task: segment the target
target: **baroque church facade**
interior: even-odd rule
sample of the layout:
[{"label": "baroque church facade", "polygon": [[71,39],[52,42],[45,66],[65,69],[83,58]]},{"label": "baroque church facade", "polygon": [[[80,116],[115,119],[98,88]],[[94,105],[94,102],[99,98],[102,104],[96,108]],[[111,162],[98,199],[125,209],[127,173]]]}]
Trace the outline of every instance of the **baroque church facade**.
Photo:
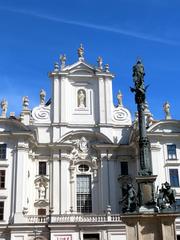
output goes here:
[{"label": "baroque church facade", "polygon": [[[112,91],[112,82],[114,75],[110,72],[108,63],[103,67],[101,56],[98,59],[98,63],[95,67],[86,62],[84,58],[84,50],[82,46],[78,49],[78,61],[71,65],[66,65],[66,55],[61,56],[61,62],[54,65],[54,69],[49,75],[51,81],[52,91],[51,100],[45,101],[46,93],[42,89],[40,93],[40,104],[30,110],[28,97],[23,97],[23,108],[19,117],[13,115],[7,116],[7,103],[5,99],[1,103],[2,112],[0,118],[0,240],[10,239],[15,240],[47,239],[58,240],[126,240],[126,230],[121,218],[124,194],[127,184],[131,183],[136,187],[135,177],[138,173],[139,165],[138,140],[138,129],[137,118],[133,122],[129,110],[123,106],[121,93],[117,93],[118,105],[114,107]],[[161,187],[161,183],[168,181],[176,191],[177,204],[180,202],[180,187],[179,183],[180,161],[180,121],[171,119],[168,102],[164,106],[166,115],[165,119],[160,121],[154,120],[147,104],[145,111],[147,132],[151,145],[151,151],[153,174],[158,175],[155,188]],[[176,224],[177,234],[180,234],[180,223],[177,219]]]}]

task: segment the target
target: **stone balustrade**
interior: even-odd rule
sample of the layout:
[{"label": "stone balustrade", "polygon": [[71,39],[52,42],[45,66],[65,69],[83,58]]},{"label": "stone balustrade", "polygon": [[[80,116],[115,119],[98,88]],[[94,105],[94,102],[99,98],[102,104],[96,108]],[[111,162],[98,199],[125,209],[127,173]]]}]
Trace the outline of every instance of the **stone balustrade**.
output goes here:
[{"label": "stone balustrade", "polygon": [[116,214],[98,215],[94,215],[88,214],[90,215],[84,214],[86,215],[72,214],[64,214],[60,215],[43,216],[35,215],[27,215],[26,218],[28,223],[49,223],[47,222],[56,223],[95,223],[114,222],[121,222],[121,219],[120,214]]}]

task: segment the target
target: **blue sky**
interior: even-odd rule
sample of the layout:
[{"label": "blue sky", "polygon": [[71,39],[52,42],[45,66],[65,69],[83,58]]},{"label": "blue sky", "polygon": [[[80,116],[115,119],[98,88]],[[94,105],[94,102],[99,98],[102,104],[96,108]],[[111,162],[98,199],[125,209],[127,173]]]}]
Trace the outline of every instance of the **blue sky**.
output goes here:
[{"label": "blue sky", "polygon": [[132,77],[132,67],[138,57],[142,58],[146,71],[145,82],[149,85],[147,97],[150,109],[155,119],[164,119],[163,103],[168,100],[171,106],[171,114],[174,119],[180,119],[180,113],[179,109],[180,99],[180,13],[180,0],[113,0],[109,1],[95,0],[78,0],[74,1],[54,0],[48,1],[44,0],[8,1],[0,1],[0,80],[1,84],[0,95],[0,99],[6,98],[9,106],[8,111],[15,111],[17,115],[20,113],[22,104],[22,97],[26,95],[29,96],[31,108],[39,104],[39,92],[42,87],[47,91],[47,98],[51,96],[51,89],[50,80],[47,73],[53,69],[54,62],[58,61],[60,54],[65,53],[67,57],[67,64],[74,63],[77,59],[77,49],[82,42],[85,49],[85,58],[87,62],[95,65],[98,55],[102,56],[104,64],[109,63],[110,69],[116,76],[113,81],[114,103],[116,104],[116,95],[119,89],[123,92],[123,105],[130,110],[133,117],[136,110],[133,96],[128,87],[133,86]]}]

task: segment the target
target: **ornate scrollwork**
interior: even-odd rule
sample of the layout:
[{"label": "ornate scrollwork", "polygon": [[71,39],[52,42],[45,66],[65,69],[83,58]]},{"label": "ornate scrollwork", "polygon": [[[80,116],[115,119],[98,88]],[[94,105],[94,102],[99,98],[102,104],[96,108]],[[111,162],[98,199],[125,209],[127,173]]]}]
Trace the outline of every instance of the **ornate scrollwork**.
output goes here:
[{"label": "ornate scrollwork", "polygon": [[49,107],[46,107],[41,105],[39,106],[34,108],[32,112],[32,116],[35,122],[46,123],[50,123],[50,111]]},{"label": "ornate scrollwork", "polygon": [[119,107],[115,109],[113,113],[113,119],[116,121],[122,122],[123,121],[129,120],[129,115],[127,111],[122,107]]}]

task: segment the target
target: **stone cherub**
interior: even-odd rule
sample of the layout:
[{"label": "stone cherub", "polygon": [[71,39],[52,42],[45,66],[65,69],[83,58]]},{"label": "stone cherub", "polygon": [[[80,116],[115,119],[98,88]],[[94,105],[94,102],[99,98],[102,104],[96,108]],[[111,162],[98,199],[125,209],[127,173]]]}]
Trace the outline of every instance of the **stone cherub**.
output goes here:
[{"label": "stone cherub", "polygon": [[174,189],[172,189],[170,184],[167,182],[165,182],[162,186],[160,190],[159,189],[159,193],[157,199],[157,206],[158,206],[160,210],[168,208],[171,208],[175,203],[176,202],[175,197],[176,194]]},{"label": "stone cherub", "polygon": [[124,203],[124,205],[122,209],[123,212],[134,212],[136,210],[137,206],[137,195],[135,190],[132,184],[128,183],[130,184],[127,184],[127,188],[125,190],[125,194],[123,198],[120,202],[120,203]]}]

